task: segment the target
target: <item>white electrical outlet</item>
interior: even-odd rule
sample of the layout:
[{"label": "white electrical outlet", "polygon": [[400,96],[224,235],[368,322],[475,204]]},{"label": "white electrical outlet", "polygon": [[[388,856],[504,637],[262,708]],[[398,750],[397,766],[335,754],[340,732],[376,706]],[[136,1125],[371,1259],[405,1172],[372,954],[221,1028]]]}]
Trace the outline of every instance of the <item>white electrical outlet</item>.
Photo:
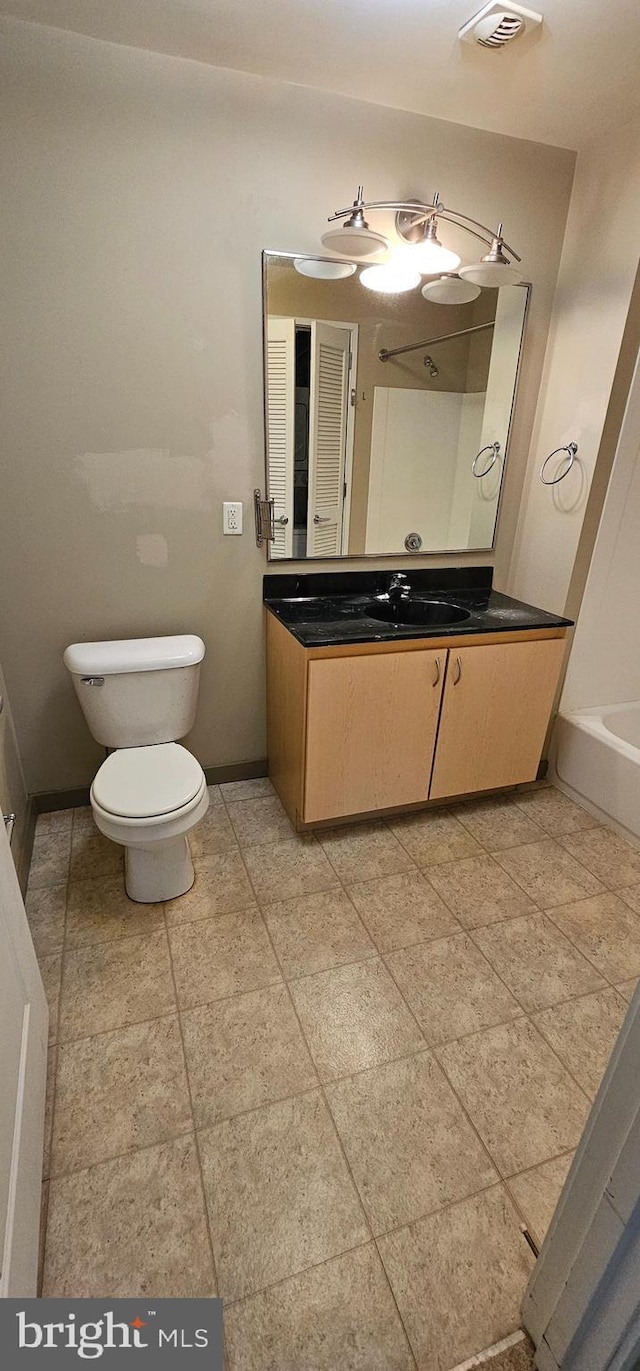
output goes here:
[{"label": "white electrical outlet", "polygon": [[241,535],[243,530],[243,506],[242,502],[234,501],[225,501],[223,504],[223,535]]}]

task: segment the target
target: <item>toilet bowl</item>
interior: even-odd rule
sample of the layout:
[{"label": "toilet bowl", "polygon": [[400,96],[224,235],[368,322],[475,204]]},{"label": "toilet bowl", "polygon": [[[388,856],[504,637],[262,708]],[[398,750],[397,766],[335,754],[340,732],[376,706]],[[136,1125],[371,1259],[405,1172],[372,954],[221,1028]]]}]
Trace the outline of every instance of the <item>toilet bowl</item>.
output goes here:
[{"label": "toilet bowl", "polygon": [[95,739],[111,751],[96,774],[89,794],[96,826],[108,838],[125,847],[125,887],[131,899],[144,903],[171,900],[185,893],[195,878],[186,834],[204,817],[210,801],[203,769],[194,756],[176,741],[187,733],[195,720],[200,666],[205,654],[204,642],[194,634],[177,636],[74,644],[65,650],[64,660],[89,727]]},{"label": "toilet bowl", "polygon": [[107,838],[125,847],[125,886],[131,899],[143,903],[171,900],[188,891],[194,880],[194,869],[187,838],[188,833],[202,818],[208,809],[209,797],[204,772],[192,754],[175,742],[143,747],[120,749],[111,754],[99,769],[91,787],[90,800],[96,825]]}]

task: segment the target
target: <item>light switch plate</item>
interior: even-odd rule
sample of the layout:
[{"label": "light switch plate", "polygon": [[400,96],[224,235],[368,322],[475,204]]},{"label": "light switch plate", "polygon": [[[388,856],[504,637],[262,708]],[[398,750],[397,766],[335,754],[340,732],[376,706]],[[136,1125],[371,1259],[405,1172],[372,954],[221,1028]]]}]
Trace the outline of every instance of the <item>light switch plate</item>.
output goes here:
[{"label": "light switch plate", "polygon": [[234,501],[225,501],[223,504],[223,535],[241,535],[243,530],[243,506],[242,502]]}]

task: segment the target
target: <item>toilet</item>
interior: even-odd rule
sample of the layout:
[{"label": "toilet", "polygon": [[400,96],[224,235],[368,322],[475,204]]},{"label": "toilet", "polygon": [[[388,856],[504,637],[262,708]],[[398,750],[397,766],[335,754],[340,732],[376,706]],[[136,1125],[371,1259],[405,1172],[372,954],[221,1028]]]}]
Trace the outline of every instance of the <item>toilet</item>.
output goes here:
[{"label": "toilet", "polygon": [[197,704],[200,666],[205,654],[204,642],[194,634],[175,636],[72,644],[63,655],[89,729],[96,740],[110,750],[91,786],[90,799],[96,826],[108,838],[125,847],[125,886],[130,899],[143,903],[166,901],[184,894],[195,881],[187,835],[207,812],[209,798],[205,775],[197,759],[176,741],[192,728]]}]

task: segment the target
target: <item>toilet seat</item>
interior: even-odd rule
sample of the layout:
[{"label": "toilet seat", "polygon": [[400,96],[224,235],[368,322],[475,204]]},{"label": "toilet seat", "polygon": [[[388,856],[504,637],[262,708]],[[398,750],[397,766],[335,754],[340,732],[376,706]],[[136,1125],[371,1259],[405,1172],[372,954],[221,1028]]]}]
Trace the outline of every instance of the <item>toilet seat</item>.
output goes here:
[{"label": "toilet seat", "polygon": [[176,810],[186,814],[198,803],[207,784],[200,764],[186,748],[172,742],[133,748],[119,749],[109,755],[96,774],[91,789],[91,803],[104,814],[119,819],[142,822],[176,815]]}]

